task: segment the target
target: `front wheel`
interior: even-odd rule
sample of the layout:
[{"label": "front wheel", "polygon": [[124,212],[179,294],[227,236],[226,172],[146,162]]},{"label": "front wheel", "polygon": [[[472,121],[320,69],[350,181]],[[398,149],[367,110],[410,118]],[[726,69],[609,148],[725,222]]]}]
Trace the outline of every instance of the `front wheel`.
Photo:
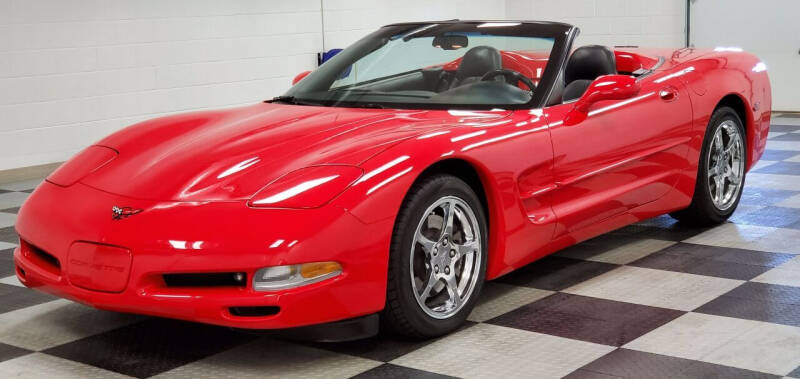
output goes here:
[{"label": "front wheel", "polygon": [[706,132],[700,158],[696,187],[690,207],[670,214],[683,223],[705,226],[722,223],[730,217],[738,205],[740,199],[745,178],[745,167],[747,160],[747,154],[745,133],[742,121],[734,110],[728,107],[720,107],[713,113]]},{"label": "front wheel", "polygon": [[486,248],[487,232],[486,219],[480,201],[472,189],[464,181],[449,175],[433,175],[415,185],[407,196],[397,218],[392,239],[387,288],[387,304],[382,317],[388,327],[399,334],[422,338],[440,336],[456,329],[462,324],[474,306],[484,280],[487,260]]}]

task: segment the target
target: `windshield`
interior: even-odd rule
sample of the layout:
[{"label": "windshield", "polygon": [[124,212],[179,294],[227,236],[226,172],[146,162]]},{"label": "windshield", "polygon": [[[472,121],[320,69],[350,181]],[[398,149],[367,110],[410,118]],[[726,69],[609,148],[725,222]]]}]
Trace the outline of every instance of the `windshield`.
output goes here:
[{"label": "windshield", "polygon": [[354,107],[419,108],[520,108],[531,104],[542,97],[558,64],[552,64],[551,56],[557,56],[563,52],[569,26],[560,24],[508,22],[442,22],[443,23],[401,24],[386,26],[362,39],[338,54],[298,83],[277,100],[299,104]]}]

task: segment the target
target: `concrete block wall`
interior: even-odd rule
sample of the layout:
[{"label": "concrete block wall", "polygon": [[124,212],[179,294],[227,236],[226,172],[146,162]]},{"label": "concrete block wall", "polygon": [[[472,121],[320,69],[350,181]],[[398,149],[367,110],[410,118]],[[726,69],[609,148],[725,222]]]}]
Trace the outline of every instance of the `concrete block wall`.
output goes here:
[{"label": "concrete block wall", "polygon": [[506,18],[515,19],[548,20],[565,22],[581,27],[581,34],[576,42],[576,46],[591,44],[597,44],[613,46],[624,45],[635,45],[651,47],[685,47],[686,0],[512,0],[506,0]]},{"label": "concrete block wall", "polygon": [[228,106],[257,102],[285,91],[295,73],[316,67],[316,53],[322,49],[320,0],[267,1],[255,0],[0,0],[0,170],[63,161],[83,147],[129,124],[159,115],[195,109]]}]

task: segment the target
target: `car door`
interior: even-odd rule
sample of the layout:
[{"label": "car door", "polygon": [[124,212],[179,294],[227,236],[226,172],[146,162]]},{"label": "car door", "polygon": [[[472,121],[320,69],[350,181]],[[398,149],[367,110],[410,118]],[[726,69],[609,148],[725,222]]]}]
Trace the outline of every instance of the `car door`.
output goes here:
[{"label": "car door", "polygon": [[639,82],[641,88],[637,96],[623,100],[597,102],[590,107],[587,119],[570,126],[564,124],[565,117],[575,106],[570,103],[544,108],[549,123],[554,152],[554,174],[556,187],[552,195],[553,209],[559,223],[554,237],[577,230],[662,197],[673,187],[681,171],[687,164],[688,142],[690,138],[692,113],[689,96],[683,84],[676,78],[654,74],[662,79],[643,78]]}]

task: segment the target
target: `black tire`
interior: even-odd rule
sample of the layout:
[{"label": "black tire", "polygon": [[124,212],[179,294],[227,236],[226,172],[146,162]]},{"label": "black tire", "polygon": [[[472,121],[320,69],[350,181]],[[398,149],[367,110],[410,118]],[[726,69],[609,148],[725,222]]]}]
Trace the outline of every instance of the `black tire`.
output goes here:
[{"label": "black tire", "polygon": [[732,205],[724,210],[719,209],[714,203],[710,189],[706,182],[708,179],[709,163],[707,158],[712,145],[714,133],[720,125],[727,121],[732,121],[737,127],[742,138],[742,160],[747,163],[747,142],[746,133],[742,121],[736,112],[730,107],[724,106],[718,108],[714,111],[707,127],[701,152],[695,189],[691,203],[687,208],[670,213],[672,217],[687,225],[698,226],[709,226],[725,222],[733,213],[736,209],[740,200],[746,177],[746,172],[742,173],[740,188]]},{"label": "black tire", "polygon": [[[421,180],[412,187],[402,205],[395,223],[391,244],[389,261],[386,306],[380,318],[384,327],[397,334],[415,338],[428,338],[440,336],[458,329],[464,322],[474,307],[484,281],[486,272],[488,231],[486,217],[480,200],[470,186],[460,179],[450,175],[436,174]],[[447,318],[439,319],[432,317],[426,313],[417,302],[412,285],[410,264],[412,247],[415,242],[415,233],[428,208],[444,197],[456,197],[466,203],[471,209],[476,217],[480,232],[481,252],[477,272],[478,276],[471,293],[457,312]]]}]

